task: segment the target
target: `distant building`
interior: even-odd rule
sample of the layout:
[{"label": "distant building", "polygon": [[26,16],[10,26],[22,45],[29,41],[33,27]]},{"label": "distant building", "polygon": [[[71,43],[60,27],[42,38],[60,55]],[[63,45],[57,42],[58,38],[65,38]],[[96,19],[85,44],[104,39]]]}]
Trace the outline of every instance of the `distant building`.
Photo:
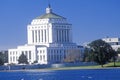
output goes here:
[{"label": "distant building", "polygon": [[47,8],[46,9],[46,13],[32,20],[31,25],[30,23],[27,27],[27,29],[28,35],[27,33],[28,43],[22,46],[18,46],[17,48],[13,49],[9,49],[8,58],[8,63],[11,64],[11,63],[18,64],[18,60],[20,55],[23,53],[27,56],[28,60],[28,61],[30,64],[36,62],[39,64],[45,64],[56,63],[60,63],[65,59],[67,54],[67,50],[73,50],[78,49],[80,50],[74,42],[73,44],[72,37],[72,24],[68,23],[66,18],[63,17],[54,13],[53,12],[50,6]]},{"label": "distant building", "polygon": [[109,38],[103,38],[102,40],[111,45],[112,49],[113,48],[116,52],[119,47],[120,49],[120,38],[111,38],[107,37]]}]

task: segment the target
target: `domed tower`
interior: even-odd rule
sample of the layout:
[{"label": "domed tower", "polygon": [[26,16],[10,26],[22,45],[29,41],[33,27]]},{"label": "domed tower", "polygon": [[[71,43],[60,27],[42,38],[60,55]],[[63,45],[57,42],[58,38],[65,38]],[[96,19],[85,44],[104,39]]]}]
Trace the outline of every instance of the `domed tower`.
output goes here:
[{"label": "domed tower", "polygon": [[51,44],[55,44],[53,43],[57,44],[57,43],[59,44],[70,43],[68,44],[72,43],[72,27],[71,27],[72,25],[68,23],[66,18],[63,17],[52,12],[52,9],[50,5],[49,5],[47,9],[46,7],[46,13],[32,20],[31,24],[29,25],[28,26],[28,44],[41,45],[47,45],[51,43]]},{"label": "domed tower", "polygon": [[47,9],[46,7],[46,13],[32,20],[31,25],[30,23],[27,27],[28,37],[28,43],[22,46],[18,46],[17,48],[11,49],[8,50],[8,57],[9,55],[8,61],[9,63],[13,63],[18,64],[18,59],[21,54],[25,54],[27,57],[29,64],[34,63],[36,60],[38,64],[44,64],[59,63],[57,62],[61,63],[66,57],[69,53],[74,51],[74,52],[79,50],[76,44],[72,42],[72,25],[68,23],[66,18],[61,16],[54,13],[53,12],[51,6],[49,5]]}]

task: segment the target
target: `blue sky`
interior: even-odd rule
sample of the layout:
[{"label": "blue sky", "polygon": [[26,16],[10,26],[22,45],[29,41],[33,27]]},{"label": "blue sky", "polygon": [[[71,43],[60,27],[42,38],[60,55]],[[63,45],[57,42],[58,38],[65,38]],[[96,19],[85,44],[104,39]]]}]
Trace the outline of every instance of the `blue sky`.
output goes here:
[{"label": "blue sky", "polygon": [[[82,45],[83,43],[98,39],[103,38],[107,36],[112,37],[120,37],[120,0],[51,0],[50,2],[54,13],[56,13],[67,18],[69,22],[73,25],[73,41],[77,43]],[[40,15],[45,13],[45,9],[48,5],[48,0],[0,0],[0,50],[4,50],[10,48],[14,48],[18,46],[19,45],[23,45],[27,43],[27,26],[32,20],[33,19]]]}]

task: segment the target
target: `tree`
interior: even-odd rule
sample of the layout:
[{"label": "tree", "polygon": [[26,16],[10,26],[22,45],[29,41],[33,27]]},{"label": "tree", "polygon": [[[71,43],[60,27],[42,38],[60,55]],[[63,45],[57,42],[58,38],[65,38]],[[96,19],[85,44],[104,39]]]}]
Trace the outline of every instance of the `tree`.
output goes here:
[{"label": "tree", "polygon": [[120,48],[117,49],[118,61],[120,61],[120,56],[119,58],[120,54]]},{"label": "tree", "polygon": [[24,56],[24,53],[22,53],[19,58],[18,60],[19,64],[23,63],[24,64],[28,64],[28,60],[25,54]]},{"label": "tree", "polygon": [[114,55],[115,57],[115,52],[109,44],[100,39],[98,40],[96,40],[90,43],[89,45],[92,50],[94,54],[93,58],[94,56],[94,61],[101,65],[103,67],[104,64],[108,62],[113,58],[115,58]]},{"label": "tree", "polygon": [[112,54],[113,52],[112,57],[113,55],[112,59],[114,63],[114,67],[117,65],[115,63],[118,56],[118,53],[116,51],[112,50]]},{"label": "tree", "polygon": [[2,52],[0,52],[0,66],[3,65],[4,65],[4,56]]},{"label": "tree", "polygon": [[91,49],[87,48],[85,48],[84,52],[83,61],[86,62],[93,62],[94,61],[93,58],[93,51],[92,53]]},{"label": "tree", "polygon": [[117,54],[120,54],[120,48],[117,49]]}]

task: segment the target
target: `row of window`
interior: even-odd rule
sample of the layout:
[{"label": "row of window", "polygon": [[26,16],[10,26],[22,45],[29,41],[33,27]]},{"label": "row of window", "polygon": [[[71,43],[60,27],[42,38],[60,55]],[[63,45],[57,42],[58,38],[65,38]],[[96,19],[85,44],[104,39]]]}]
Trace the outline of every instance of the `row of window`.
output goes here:
[{"label": "row of window", "polygon": [[[57,54],[60,53],[60,54],[65,53],[63,54],[67,53],[67,50],[55,49],[50,49],[49,51],[48,49],[48,54],[53,53]],[[44,55],[45,51],[46,50],[38,50],[38,53],[42,54],[43,53]]]},{"label": "row of window", "polygon": [[108,44],[113,45],[120,45],[120,42],[111,42]]},{"label": "row of window", "polygon": [[52,26],[59,29],[70,29],[72,27],[68,26]]},{"label": "row of window", "polygon": [[[65,59],[66,55],[67,54],[61,55],[56,54],[52,55],[48,55],[47,60],[50,61],[60,61],[64,59]],[[45,56],[46,55],[38,55],[38,61],[46,61]]]},{"label": "row of window", "polygon": [[49,53],[48,57],[48,61],[60,61],[64,59],[65,59],[66,55],[67,54],[61,55],[57,54],[51,55]]},{"label": "row of window", "polygon": [[45,56],[46,55],[38,55],[38,61],[46,61]]},{"label": "row of window", "polygon": [[[45,29],[49,26],[39,26],[33,27],[35,26],[31,27],[30,25],[29,29],[32,29],[30,28],[35,29]],[[68,26],[64,25],[65,26],[60,25],[62,26],[58,25],[59,26],[56,25],[52,27],[59,28],[64,28],[64,29],[68,28],[66,29],[71,28],[68,24]]]},{"label": "row of window", "polygon": [[[66,53],[66,50],[59,50],[53,49],[55,50],[48,50],[48,54],[53,53],[57,53],[55,54],[60,53]],[[43,54],[41,53],[45,53],[45,50],[39,50],[38,53]]]},{"label": "row of window", "polygon": [[18,57],[16,56],[11,56],[10,59],[11,62],[15,62],[18,61]]},{"label": "row of window", "polygon": [[69,42],[70,40],[70,30],[56,30],[56,34],[57,42]]},{"label": "row of window", "polygon": [[[33,22],[41,22],[48,21],[48,19],[37,19],[38,20],[33,20]],[[63,19],[49,19],[51,21],[58,21],[63,22],[67,20]]]},{"label": "row of window", "polygon": [[10,55],[17,55],[17,51],[10,51]]},{"label": "row of window", "polygon": [[[17,54],[18,56],[17,51],[12,51],[14,52],[10,52],[10,61],[13,62],[18,61],[18,57]],[[33,58],[32,57],[31,51],[22,51],[21,53],[27,55],[25,56],[29,59]],[[20,55],[19,54],[19,56],[20,56]]]},{"label": "row of window", "polygon": [[48,50],[48,53],[61,53],[65,53],[65,49],[64,52],[62,51],[64,50]]},{"label": "row of window", "polygon": [[44,29],[48,27],[46,26],[35,26],[37,27],[32,26],[34,27],[29,27],[30,30],[31,28],[34,29]]},{"label": "row of window", "polygon": [[49,20],[58,21],[62,21],[63,22],[67,20],[65,19],[51,19]]},{"label": "row of window", "polygon": [[45,53],[45,50],[39,50],[38,53],[43,54],[41,53]]}]

